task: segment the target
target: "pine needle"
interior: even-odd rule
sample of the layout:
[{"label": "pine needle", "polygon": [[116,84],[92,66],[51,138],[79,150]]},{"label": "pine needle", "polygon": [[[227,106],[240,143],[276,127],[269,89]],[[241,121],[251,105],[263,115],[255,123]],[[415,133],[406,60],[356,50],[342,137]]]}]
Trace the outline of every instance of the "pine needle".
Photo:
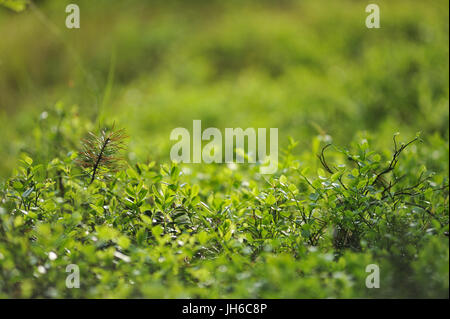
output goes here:
[{"label": "pine needle", "polygon": [[122,166],[124,159],[118,155],[121,151],[125,150],[125,139],[129,137],[125,133],[124,129],[114,130],[114,124],[110,131],[102,130],[101,134],[98,136],[91,132],[90,131],[88,137],[82,140],[82,149],[79,154],[77,162],[82,168],[89,170],[90,178],[89,185],[92,184],[96,177],[107,172],[117,172]]}]

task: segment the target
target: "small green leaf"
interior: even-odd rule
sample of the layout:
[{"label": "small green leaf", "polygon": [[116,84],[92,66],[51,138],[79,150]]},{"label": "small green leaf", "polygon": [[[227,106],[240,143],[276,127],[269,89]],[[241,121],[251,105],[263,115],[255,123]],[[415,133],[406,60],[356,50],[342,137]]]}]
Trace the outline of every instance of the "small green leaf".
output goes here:
[{"label": "small green leaf", "polygon": [[28,189],[24,192],[23,192],[22,196],[23,198],[27,198],[32,192],[34,189],[34,187],[32,187]]},{"label": "small green leaf", "polygon": [[265,204],[270,205],[274,205],[276,203],[276,199],[271,193],[270,195],[266,197],[265,202]]},{"label": "small green leaf", "polygon": [[0,5],[4,6],[14,11],[19,12],[25,10],[28,3],[28,1],[26,0],[0,0]]}]

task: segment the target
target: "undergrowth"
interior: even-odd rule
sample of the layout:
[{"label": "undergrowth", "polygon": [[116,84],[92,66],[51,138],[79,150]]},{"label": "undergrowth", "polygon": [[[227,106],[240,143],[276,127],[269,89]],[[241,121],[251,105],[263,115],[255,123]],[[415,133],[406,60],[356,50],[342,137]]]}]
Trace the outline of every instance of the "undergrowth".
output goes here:
[{"label": "undergrowth", "polygon": [[[361,138],[348,148],[327,144],[319,148],[318,157],[293,155],[294,141],[284,150],[277,175],[269,176],[258,175],[258,165],[205,165],[198,168],[153,161],[126,165],[115,171],[125,132],[104,129],[99,137],[92,133],[79,152],[75,149],[48,161],[41,158],[36,163],[30,155],[24,154],[14,175],[4,183],[0,196],[0,296],[17,297],[205,297],[274,298],[355,297],[448,297],[448,166],[441,161],[429,161],[431,138],[420,144],[419,136],[402,144],[394,135],[391,152],[372,150],[369,138]],[[379,265],[381,273],[380,289],[369,289],[365,287],[366,267],[369,263]],[[76,264],[80,269],[80,289],[66,289],[66,266]],[[448,157],[448,144],[437,139],[433,151]],[[77,145],[75,141],[59,136],[61,145]]]}]

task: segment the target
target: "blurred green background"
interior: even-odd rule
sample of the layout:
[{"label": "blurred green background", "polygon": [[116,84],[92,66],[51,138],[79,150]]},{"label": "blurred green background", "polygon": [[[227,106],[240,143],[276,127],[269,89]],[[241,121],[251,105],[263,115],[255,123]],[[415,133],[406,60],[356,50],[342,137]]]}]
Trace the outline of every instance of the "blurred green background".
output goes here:
[{"label": "blurred green background", "polygon": [[[180,126],[191,129],[193,119],[201,119],[204,127],[278,127],[280,146],[286,145],[289,135],[300,142],[297,152],[310,151],[312,138],[318,136],[345,146],[359,131],[367,131],[379,145],[391,145],[391,136],[398,131],[407,137],[421,130],[425,137],[438,136],[448,142],[449,100],[449,1],[324,1],[320,0],[296,1],[287,0],[277,1],[138,1],[86,0],[68,1],[35,1],[21,13],[0,7],[0,168],[0,180],[9,176],[20,152],[46,154],[50,158],[60,151],[76,150],[76,139],[88,130],[97,130],[102,123],[115,121],[130,134],[129,160],[168,159],[170,146],[169,131]],[[65,8],[68,3],[78,3],[81,13],[81,29],[67,29]],[[381,10],[381,29],[367,29],[365,7],[372,2],[377,3]],[[53,150],[48,139],[51,134],[65,134],[72,137],[73,144]],[[69,119],[75,124],[60,131],[56,122],[47,121],[52,117]]]}]

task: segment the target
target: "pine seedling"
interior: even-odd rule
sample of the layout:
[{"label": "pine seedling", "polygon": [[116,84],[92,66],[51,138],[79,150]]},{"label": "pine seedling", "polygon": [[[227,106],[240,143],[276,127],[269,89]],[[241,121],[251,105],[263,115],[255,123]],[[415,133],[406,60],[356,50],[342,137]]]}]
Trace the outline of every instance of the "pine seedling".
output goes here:
[{"label": "pine seedling", "polygon": [[89,185],[92,184],[97,176],[110,172],[117,172],[123,165],[124,158],[119,156],[119,153],[125,149],[125,139],[128,137],[125,133],[124,129],[114,130],[114,124],[111,130],[102,130],[101,134],[98,136],[91,132],[90,131],[88,137],[82,140],[82,149],[79,154],[78,164],[83,168],[89,171],[90,179]]}]

